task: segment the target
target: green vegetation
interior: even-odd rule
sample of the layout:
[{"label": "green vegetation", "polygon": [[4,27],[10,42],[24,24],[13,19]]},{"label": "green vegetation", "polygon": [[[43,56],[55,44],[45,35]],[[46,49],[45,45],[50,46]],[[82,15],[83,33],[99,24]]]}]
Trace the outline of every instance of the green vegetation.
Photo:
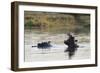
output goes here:
[{"label": "green vegetation", "polygon": [[29,21],[26,23],[25,22],[25,27],[32,27],[33,26],[33,22],[31,20]]},{"label": "green vegetation", "polygon": [[81,33],[89,33],[90,31],[90,15],[88,14],[73,14],[57,13],[43,12],[37,12],[25,11],[24,16],[25,14],[24,20],[25,18],[25,28],[37,29],[41,30],[40,29],[47,32],[60,32],[64,33],[68,32]]}]

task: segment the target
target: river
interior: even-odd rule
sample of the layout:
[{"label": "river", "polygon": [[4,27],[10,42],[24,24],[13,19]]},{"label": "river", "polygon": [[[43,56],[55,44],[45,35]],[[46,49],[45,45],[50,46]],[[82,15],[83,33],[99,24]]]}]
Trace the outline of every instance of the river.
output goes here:
[{"label": "river", "polygon": [[[59,60],[69,60],[68,57],[68,53],[64,53],[64,51],[67,47],[68,46],[63,43],[64,41],[64,40],[68,39],[68,35],[67,37],[66,33],[60,33],[54,34],[56,33],[41,32],[43,33],[33,30],[25,30],[24,37],[24,43],[25,41],[24,45],[25,49],[25,55],[24,53],[25,57],[24,55],[25,62],[41,61],[48,61],[52,60],[50,61]],[[75,60],[82,59],[89,59],[91,56],[90,42],[90,38],[89,35],[83,34],[78,34],[73,36],[75,36],[75,37],[78,41],[78,43],[77,43],[79,46],[78,50],[76,51],[74,57],[73,55],[72,60],[75,59]],[[36,47],[31,47],[33,46],[37,46],[37,43],[44,42],[46,41],[51,41],[51,43],[52,47],[49,49],[44,50],[40,49],[39,49]]]}]

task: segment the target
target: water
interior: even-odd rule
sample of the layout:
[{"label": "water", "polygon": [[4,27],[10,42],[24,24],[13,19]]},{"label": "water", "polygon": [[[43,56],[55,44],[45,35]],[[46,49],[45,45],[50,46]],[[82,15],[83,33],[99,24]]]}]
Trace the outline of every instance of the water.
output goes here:
[{"label": "water", "polygon": [[[25,55],[24,59],[25,57],[25,62],[40,61],[47,61],[54,60],[52,61],[57,60],[69,60],[68,57],[68,53],[64,53],[64,51],[67,47],[68,46],[63,43],[65,39],[66,40],[68,37],[67,38],[66,33],[56,33],[58,34],[52,33],[44,32],[32,30],[25,30],[25,35],[24,33],[25,40],[25,44],[24,42],[25,46]],[[80,34],[74,37],[78,40],[79,40],[78,43],[79,47],[78,50],[74,53],[76,54],[72,57],[72,61],[74,59],[89,59],[91,54],[90,55],[91,48],[90,50],[89,35],[86,35]],[[50,49],[46,49],[44,50],[36,48],[38,47],[33,47],[31,46],[36,46],[37,44],[38,43],[43,42],[46,41],[51,41],[51,43],[52,47]]]}]

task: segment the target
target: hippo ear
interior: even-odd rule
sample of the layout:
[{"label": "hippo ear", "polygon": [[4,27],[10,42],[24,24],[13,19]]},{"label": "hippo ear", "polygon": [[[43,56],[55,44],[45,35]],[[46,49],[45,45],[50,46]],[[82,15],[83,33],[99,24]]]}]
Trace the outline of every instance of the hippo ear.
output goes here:
[{"label": "hippo ear", "polygon": [[75,40],[75,42],[78,42],[78,40]]},{"label": "hippo ear", "polygon": [[64,43],[65,44],[67,45],[68,43],[69,42],[65,40]]}]

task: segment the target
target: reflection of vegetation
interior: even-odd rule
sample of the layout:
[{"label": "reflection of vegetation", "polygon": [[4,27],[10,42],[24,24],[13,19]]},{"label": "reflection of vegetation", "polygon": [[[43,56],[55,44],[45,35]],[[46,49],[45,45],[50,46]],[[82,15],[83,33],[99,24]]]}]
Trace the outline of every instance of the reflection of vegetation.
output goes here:
[{"label": "reflection of vegetation", "polygon": [[41,31],[46,32],[44,31],[49,32],[61,32],[63,33],[70,32],[81,33],[79,32],[84,33],[89,33],[90,29],[90,15],[88,14],[69,14],[65,13],[67,14],[63,13],[56,13],[42,12],[37,12],[25,11],[25,28],[30,28],[30,27],[34,29],[36,28],[37,29],[41,29]]},{"label": "reflection of vegetation", "polygon": [[89,33],[90,29],[90,15],[76,15],[75,18],[77,22],[77,26],[78,26],[76,30],[74,31],[78,32],[82,32]]}]

